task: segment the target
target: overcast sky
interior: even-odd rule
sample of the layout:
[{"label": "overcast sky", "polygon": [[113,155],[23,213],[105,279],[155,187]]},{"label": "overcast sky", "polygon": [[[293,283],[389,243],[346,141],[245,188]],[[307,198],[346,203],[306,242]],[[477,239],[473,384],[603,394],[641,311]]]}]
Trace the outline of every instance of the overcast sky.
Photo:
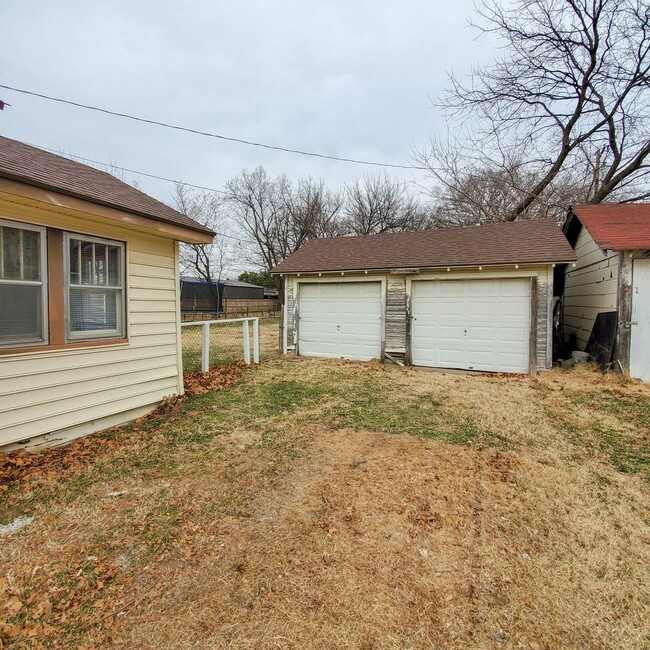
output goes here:
[{"label": "overcast sky", "polygon": [[[2,0],[0,27],[0,83],[135,115],[235,137],[340,156],[412,165],[411,151],[445,128],[439,111],[431,106],[430,98],[443,92],[447,71],[468,72],[473,64],[492,58],[491,48],[466,25],[473,12],[472,0],[401,0],[351,0],[202,1],[56,1]],[[8,137],[133,169],[218,188],[243,169],[264,165],[271,174],[287,173],[292,178],[311,175],[334,185],[378,170],[270,151],[173,131],[58,104],[0,89],[0,99],[13,105],[0,113],[0,133]],[[172,191],[170,184],[141,178],[140,189],[169,202]],[[414,172],[390,170],[389,174],[411,180]]]}]

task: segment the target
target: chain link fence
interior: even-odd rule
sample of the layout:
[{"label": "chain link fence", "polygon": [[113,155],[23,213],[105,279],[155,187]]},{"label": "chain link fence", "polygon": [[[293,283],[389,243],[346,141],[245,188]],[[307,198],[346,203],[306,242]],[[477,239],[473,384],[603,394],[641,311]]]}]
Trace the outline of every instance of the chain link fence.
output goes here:
[{"label": "chain link fence", "polygon": [[[254,360],[254,346],[253,325],[251,321],[235,322],[225,321],[211,321],[209,327],[209,367],[230,364],[238,360]],[[183,368],[185,372],[198,371],[202,370],[203,325],[200,321],[195,324],[182,324]],[[259,318],[259,360],[264,361],[280,356],[279,337],[280,318]],[[245,354],[244,341],[245,336],[244,327],[248,327],[248,355]]]}]

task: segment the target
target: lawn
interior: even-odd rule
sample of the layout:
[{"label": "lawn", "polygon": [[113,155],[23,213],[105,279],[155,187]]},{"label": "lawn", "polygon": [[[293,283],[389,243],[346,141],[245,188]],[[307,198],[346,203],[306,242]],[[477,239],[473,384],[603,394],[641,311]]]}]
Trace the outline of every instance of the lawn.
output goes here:
[{"label": "lawn", "polygon": [[443,374],[367,364],[301,359],[279,359],[237,372],[222,390],[192,395],[153,418],[86,439],[5,485],[0,512],[1,525],[21,516],[34,517],[31,525],[0,539],[5,615],[1,630],[8,647],[235,648],[641,648],[650,646],[650,387],[586,369],[546,373],[535,378]]}]

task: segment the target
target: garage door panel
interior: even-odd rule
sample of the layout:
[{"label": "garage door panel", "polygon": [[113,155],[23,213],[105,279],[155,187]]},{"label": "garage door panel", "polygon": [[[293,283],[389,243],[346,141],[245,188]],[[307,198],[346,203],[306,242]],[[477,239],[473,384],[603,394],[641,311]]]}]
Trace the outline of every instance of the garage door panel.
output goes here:
[{"label": "garage door panel", "polygon": [[481,280],[415,281],[412,285],[412,316],[411,344],[413,364],[426,366],[512,372],[527,372],[529,363],[530,301],[529,279],[494,279]]},{"label": "garage door panel", "polygon": [[382,327],[381,288],[380,282],[352,282],[348,283],[305,283],[300,285],[299,296],[299,354],[305,356],[318,356],[332,358],[345,358],[357,360],[367,360],[380,357],[381,351]]}]

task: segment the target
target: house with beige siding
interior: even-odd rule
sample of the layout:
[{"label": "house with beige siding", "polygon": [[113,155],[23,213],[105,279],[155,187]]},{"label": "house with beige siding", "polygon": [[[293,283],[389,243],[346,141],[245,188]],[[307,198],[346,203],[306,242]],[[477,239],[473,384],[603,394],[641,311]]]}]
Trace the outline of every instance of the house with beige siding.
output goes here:
[{"label": "house with beige siding", "polygon": [[574,338],[578,348],[583,351],[588,343],[598,314],[615,314],[615,344],[611,361],[615,367],[645,381],[650,381],[650,204],[605,204],[601,205],[575,205],[570,208],[564,231],[577,256],[576,264],[565,268],[563,318],[565,336]]},{"label": "house with beige siding", "polygon": [[51,445],[135,419],[156,408],[166,396],[183,393],[180,324],[179,242],[211,243],[213,232],[107,173],[0,136],[0,447]]},{"label": "house with beige siding", "polygon": [[555,266],[575,261],[575,254],[560,229],[551,219],[427,231],[311,240],[271,271],[284,277],[283,335],[285,351],[299,355],[362,360],[377,359],[419,366],[496,372],[529,373],[552,367],[552,324]]}]

